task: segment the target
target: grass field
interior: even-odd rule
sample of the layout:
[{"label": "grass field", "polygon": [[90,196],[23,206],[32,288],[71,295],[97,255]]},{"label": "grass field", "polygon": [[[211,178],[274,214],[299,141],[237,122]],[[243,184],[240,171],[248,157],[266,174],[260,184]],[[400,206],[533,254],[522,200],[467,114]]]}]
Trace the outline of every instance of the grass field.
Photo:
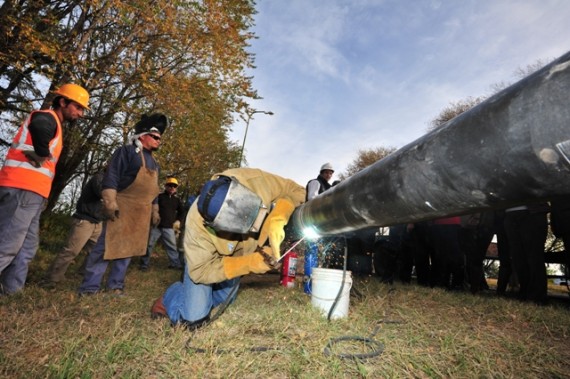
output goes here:
[{"label": "grass field", "polygon": [[[314,307],[298,282],[296,287],[288,289],[278,285],[278,274],[258,275],[243,278],[237,301],[212,324],[195,332],[172,326],[165,320],[150,320],[149,312],[152,303],[170,284],[179,278],[180,272],[167,269],[164,254],[153,260],[149,272],[139,272],[133,264],[127,276],[126,296],[120,298],[104,294],[78,299],[76,292],[81,279],[76,266],[70,267],[69,276],[61,288],[50,291],[35,286],[52,255],[42,249],[31,265],[28,285],[22,293],[0,299],[0,377],[13,378],[407,378],[570,378],[570,308],[567,294],[562,294],[550,305],[541,307],[495,296],[492,292],[480,296],[401,284],[383,285],[374,277],[354,277],[349,318],[329,321]],[[328,355],[323,352],[332,339],[346,337],[370,338],[369,342],[349,340],[333,344]],[[353,355],[370,353],[373,347],[376,355],[367,359],[355,359]]]}]

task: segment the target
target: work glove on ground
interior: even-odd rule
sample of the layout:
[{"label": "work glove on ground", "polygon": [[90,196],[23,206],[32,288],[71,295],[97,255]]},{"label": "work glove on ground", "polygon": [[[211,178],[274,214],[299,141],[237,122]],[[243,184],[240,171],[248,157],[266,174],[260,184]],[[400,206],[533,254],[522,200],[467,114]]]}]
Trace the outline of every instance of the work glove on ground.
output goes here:
[{"label": "work glove on ground", "polygon": [[289,199],[278,199],[273,209],[269,214],[264,222],[259,235],[259,245],[263,246],[268,238],[275,258],[279,259],[281,255],[280,250],[280,246],[285,237],[284,228],[295,208],[294,204]]},{"label": "work glove on ground", "polygon": [[153,204],[152,206],[152,210],[151,223],[153,227],[157,227],[159,225],[161,218],[160,219],[159,209],[159,205],[157,204]]},{"label": "work glove on ground", "polygon": [[23,151],[24,154],[32,165],[37,168],[41,167],[41,165],[50,157],[41,157],[34,152],[36,151],[30,150],[27,150]]},{"label": "work glove on ground", "polygon": [[105,216],[108,220],[113,221],[119,217],[119,209],[117,201],[117,191],[114,189],[103,189],[101,193],[103,202],[103,212]]},{"label": "work glove on ground", "polygon": [[272,269],[265,261],[264,257],[258,253],[253,253],[243,256],[235,257],[231,256],[223,257],[222,262],[224,273],[228,279],[232,279],[238,277],[252,273],[262,274]]}]

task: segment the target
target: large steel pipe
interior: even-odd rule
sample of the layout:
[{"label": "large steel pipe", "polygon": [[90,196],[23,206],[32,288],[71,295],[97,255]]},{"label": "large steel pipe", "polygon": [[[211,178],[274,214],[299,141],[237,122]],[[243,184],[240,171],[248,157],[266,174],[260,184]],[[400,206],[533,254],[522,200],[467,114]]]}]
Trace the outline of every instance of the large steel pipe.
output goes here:
[{"label": "large steel pipe", "polygon": [[374,226],[387,226],[473,212],[486,209],[497,209],[551,198],[570,193],[570,52],[557,60],[448,122],[443,126],[409,144],[358,173],[298,208],[292,218],[292,227],[297,230],[311,226],[321,235],[332,235]]}]

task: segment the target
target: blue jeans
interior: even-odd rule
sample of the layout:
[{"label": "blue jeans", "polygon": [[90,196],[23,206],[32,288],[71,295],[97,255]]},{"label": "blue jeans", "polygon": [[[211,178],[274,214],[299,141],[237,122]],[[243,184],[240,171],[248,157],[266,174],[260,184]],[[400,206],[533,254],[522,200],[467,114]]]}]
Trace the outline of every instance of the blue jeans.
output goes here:
[{"label": "blue jeans", "polygon": [[95,293],[100,291],[102,280],[109,263],[111,263],[111,268],[107,280],[107,289],[111,290],[116,289],[124,289],[125,277],[131,258],[113,259],[115,260],[104,260],[106,227],[106,223],[104,223],[101,233],[95,245],[86,258],[84,278],[82,283],[79,288],[78,293]]},{"label": "blue jeans", "polygon": [[176,238],[174,229],[170,228],[156,228],[152,227],[150,233],[147,251],[145,256],[141,258],[140,267],[145,268],[149,266],[152,251],[158,239],[162,237],[169,260],[169,267],[181,268],[182,266],[178,250],[176,244]]},{"label": "blue jeans", "polygon": [[[184,321],[193,322],[201,320],[208,316],[213,308],[224,302],[231,293],[234,286],[239,286],[239,278],[237,278],[214,284],[197,284],[190,279],[187,269],[185,268],[183,282],[177,282],[171,285],[166,291],[163,297],[163,303],[170,319],[173,324]],[[230,301],[233,302],[237,295],[237,287],[234,296]]]},{"label": "blue jeans", "polygon": [[36,254],[39,243],[39,226],[40,216],[45,204],[45,198],[33,192],[9,187],[0,187],[0,294],[12,294],[24,288],[30,262]]}]

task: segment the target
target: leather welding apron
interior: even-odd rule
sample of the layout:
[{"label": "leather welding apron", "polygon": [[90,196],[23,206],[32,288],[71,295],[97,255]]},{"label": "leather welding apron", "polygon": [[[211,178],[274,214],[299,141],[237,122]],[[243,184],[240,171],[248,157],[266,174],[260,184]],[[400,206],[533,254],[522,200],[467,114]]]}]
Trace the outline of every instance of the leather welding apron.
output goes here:
[{"label": "leather welding apron", "polygon": [[158,184],[158,172],[146,168],[144,156],[141,150],[142,167],[139,170],[135,179],[131,185],[125,189],[117,193],[117,201],[119,209],[119,217],[113,221],[106,221],[106,227],[105,248],[104,259],[107,260],[126,258],[136,256],[142,256],[146,254],[150,228],[152,211],[152,202],[160,192]]}]

